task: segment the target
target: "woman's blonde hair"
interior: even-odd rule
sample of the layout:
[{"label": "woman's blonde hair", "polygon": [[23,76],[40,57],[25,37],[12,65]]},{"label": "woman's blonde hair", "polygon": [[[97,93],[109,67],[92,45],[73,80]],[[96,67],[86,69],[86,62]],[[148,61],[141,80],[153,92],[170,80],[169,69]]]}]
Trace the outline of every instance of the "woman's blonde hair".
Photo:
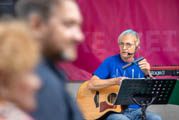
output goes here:
[{"label": "woman's blonde hair", "polygon": [[39,58],[39,46],[37,42],[33,38],[33,36],[30,29],[24,22],[20,21],[1,21],[0,24],[0,75],[3,75],[3,77],[13,77],[14,75],[23,73],[28,71],[32,71],[37,63]]}]

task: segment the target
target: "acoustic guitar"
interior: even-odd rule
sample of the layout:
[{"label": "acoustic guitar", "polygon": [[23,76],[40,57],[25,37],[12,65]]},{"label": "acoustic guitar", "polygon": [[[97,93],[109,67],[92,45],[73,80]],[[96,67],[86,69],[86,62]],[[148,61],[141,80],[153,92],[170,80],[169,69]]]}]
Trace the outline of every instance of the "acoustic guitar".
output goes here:
[{"label": "acoustic guitar", "polygon": [[117,94],[119,89],[119,85],[117,85],[102,89],[96,91],[94,90],[89,90],[87,87],[88,81],[86,82],[84,82],[80,87],[78,91],[77,100],[78,105],[86,120],[90,120],[103,119],[109,114],[114,112],[116,113],[120,113],[121,111],[121,106],[119,105],[113,105],[117,97]]}]

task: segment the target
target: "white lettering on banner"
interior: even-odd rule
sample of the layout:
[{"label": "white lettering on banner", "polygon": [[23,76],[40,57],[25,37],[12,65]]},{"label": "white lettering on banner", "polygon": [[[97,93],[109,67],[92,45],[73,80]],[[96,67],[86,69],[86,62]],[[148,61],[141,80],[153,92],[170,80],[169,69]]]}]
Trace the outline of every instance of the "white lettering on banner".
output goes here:
[{"label": "white lettering on banner", "polygon": [[[163,31],[155,30],[147,30],[149,31],[139,32],[138,33],[140,37],[142,46],[140,46],[144,49],[140,49],[146,51],[150,52],[177,52],[177,44],[174,43],[177,43],[176,38],[177,38],[177,34],[176,30],[167,30]],[[113,53],[118,51],[118,47],[116,47],[118,43],[117,42],[117,36],[114,40],[110,35],[112,34],[105,34],[105,32],[85,32],[85,36],[87,39],[87,41],[82,44],[82,47],[85,52],[88,53],[93,52],[91,53],[104,54],[107,52],[110,53],[110,52]],[[116,48],[113,48],[114,47]]]},{"label": "white lettering on banner", "polygon": [[160,32],[158,31],[147,31],[146,37],[146,41],[147,45],[146,43],[147,49],[147,51],[153,52],[157,52],[161,51],[160,47],[154,46],[157,42],[159,44],[160,43],[159,39],[156,39],[156,36],[160,36]]},{"label": "white lettering on banner", "polygon": [[[177,47],[176,44],[175,44],[171,41],[175,41],[176,39],[176,31],[172,30],[169,30],[165,31],[146,31],[146,41],[147,51],[154,52],[158,52],[162,51],[167,52],[175,52],[177,51]],[[165,43],[163,44],[162,45],[166,45],[165,46],[161,46],[161,44],[161,43]],[[163,41],[162,38],[165,38]]]},{"label": "white lettering on banner", "polygon": [[106,51],[105,46],[106,42],[104,41],[105,35],[103,32],[95,32],[94,34],[93,32],[92,39],[92,51],[95,53],[105,53]]},{"label": "white lettering on banner", "polygon": [[164,31],[162,32],[163,34],[166,38],[165,40],[167,41],[167,46],[163,48],[163,51],[170,52],[176,52],[177,51],[177,47],[176,49],[172,43],[172,40],[175,39],[176,35],[176,31]]}]

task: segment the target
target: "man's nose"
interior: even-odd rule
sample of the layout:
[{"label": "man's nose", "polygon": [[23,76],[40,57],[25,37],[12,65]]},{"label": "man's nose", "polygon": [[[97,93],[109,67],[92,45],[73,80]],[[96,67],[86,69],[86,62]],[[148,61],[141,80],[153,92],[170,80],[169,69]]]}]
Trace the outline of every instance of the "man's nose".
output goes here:
[{"label": "man's nose", "polygon": [[76,41],[80,42],[84,41],[84,34],[81,29],[82,28],[77,28],[75,33],[74,31],[74,37]]},{"label": "man's nose", "polygon": [[126,45],[123,45],[122,49],[127,49]]}]

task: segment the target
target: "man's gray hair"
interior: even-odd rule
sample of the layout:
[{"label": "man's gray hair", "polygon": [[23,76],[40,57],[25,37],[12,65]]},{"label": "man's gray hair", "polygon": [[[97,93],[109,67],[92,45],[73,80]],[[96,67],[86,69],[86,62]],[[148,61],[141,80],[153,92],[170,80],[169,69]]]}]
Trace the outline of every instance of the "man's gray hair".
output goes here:
[{"label": "man's gray hair", "polygon": [[136,51],[140,46],[140,41],[138,33],[136,31],[129,29],[127,30],[126,30],[119,35],[118,40],[118,45],[120,42],[121,38],[127,34],[132,34],[136,36],[135,42],[136,46]]}]

